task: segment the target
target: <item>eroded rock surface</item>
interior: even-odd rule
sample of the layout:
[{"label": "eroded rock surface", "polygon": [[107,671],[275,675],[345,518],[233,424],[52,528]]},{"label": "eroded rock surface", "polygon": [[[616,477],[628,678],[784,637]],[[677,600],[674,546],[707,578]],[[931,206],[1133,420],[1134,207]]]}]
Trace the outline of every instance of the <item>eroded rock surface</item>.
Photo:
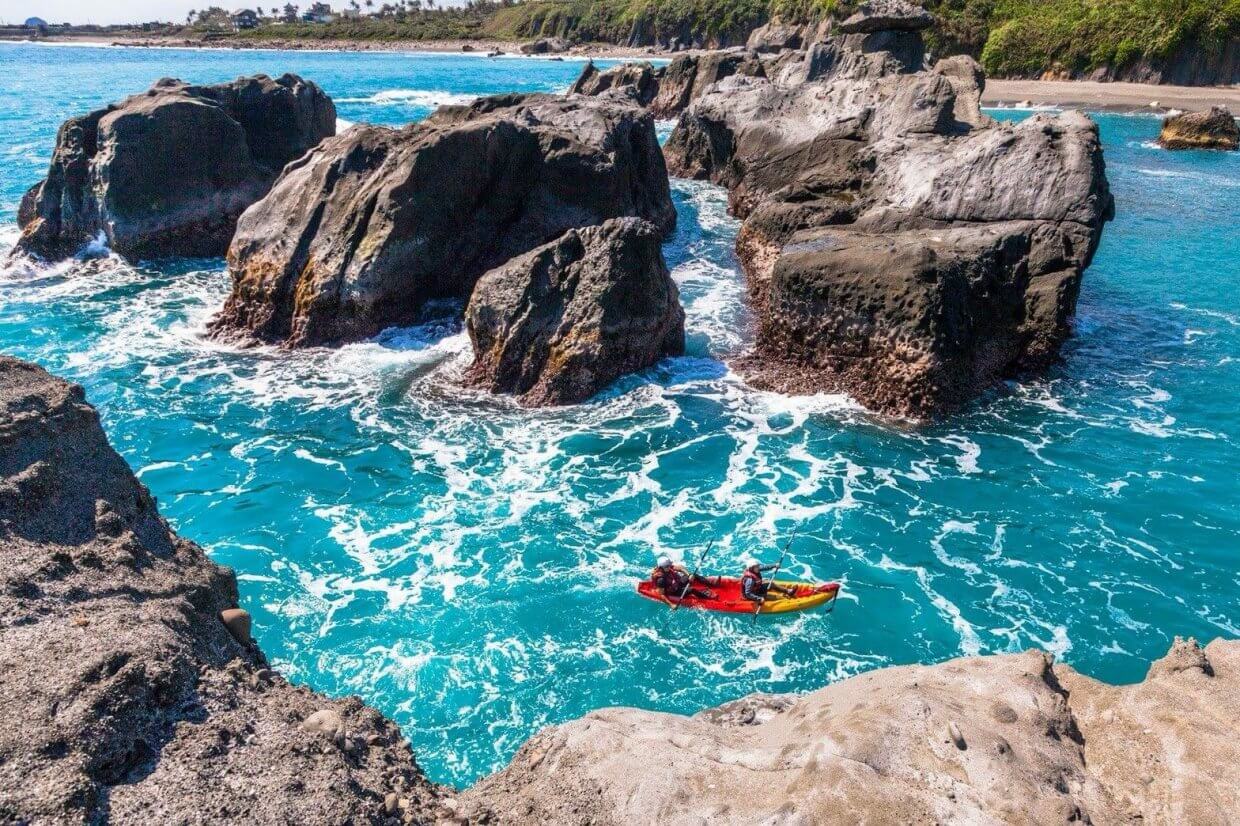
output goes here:
[{"label": "eroded rock surface", "polygon": [[234,287],[213,327],[218,336],[299,346],[337,343],[367,337],[390,325],[412,322],[428,299],[467,299],[481,274],[572,229],[623,216],[644,217],[665,233],[676,222],[665,165],[649,113],[629,103],[601,97],[509,96],[482,99],[467,107],[443,107],[428,120],[397,130],[362,125],[326,142],[285,170],[269,195],[243,214],[227,256]]},{"label": "eroded rock surface", "polygon": [[880,412],[927,420],[954,410],[1002,378],[1047,366],[1069,333],[1081,276],[1113,211],[1096,125],[1082,114],[1040,115],[1018,124],[999,124],[979,110],[984,77],[975,60],[957,56],[922,70],[923,10],[898,1],[864,5],[839,27],[844,33],[769,61],[765,77],[731,75],[711,85],[684,111],[665,149],[670,171],[677,175],[710,180],[729,188],[731,211],[745,220],[736,242],[760,321],[754,354],[737,362],[756,385],[788,392],[843,391]]},{"label": "eroded rock surface", "polygon": [[602,95],[619,95],[641,106],[648,106],[654,99],[658,92],[662,70],[656,70],[649,62],[623,63],[600,71],[591,60],[583,69],[581,74],[570,88],[569,93],[593,96]]},{"label": "eroded rock surface", "polygon": [[241,213],[265,194],[283,167],[335,132],[336,116],[332,102],[315,84],[287,74],[275,80],[261,74],[216,86],[196,86],[170,79],[161,80],[145,93],[62,124],[47,177],[27,194],[18,213],[22,234],[15,250],[47,258],[71,256],[88,243],[100,239],[115,252],[128,257],[223,256]]},{"label": "eroded rock surface", "polygon": [[647,368],[663,358],[684,352],[684,313],[661,251],[662,233],[653,224],[636,218],[612,219],[599,226],[570,230],[558,239],[517,258],[481,277],[466,311],[466,324],[476,354],[467,381],[495,392],[517,395],[524,404],[540,406],[582,402],[622,375]]},{"label": "eroded rock surface", "polygon": [[[0,356],[0,708],[0,822],[37,824],[106,823],[386,823],[384,800],[391,793],[417,821],[433,821],[442,792],[425,780],[398,728],[355,698],[334,700],[289,683],[272,671],[254,644],[234,638],[219,615],[237,606],[237,584],[232,572],[211,562],[200,547],[175,535],[158,514],[155,502],[108,443],[81,389],[26,363]],[[302,725],[315,713],[340,721],[329,735]]]},{"label": "eroded rock surface", "polygon": [[1216,641],[1203,651],[1192,642],[1177,642],[1168,658],[1154,664],[1146,681],[1135,686],[1109,687],[1053,663],[1041,652],[953,660],[939,665],[888,668],[862,674],[810,694],[781,699],[760,694],[690,718],[624,708],[605,709],[537,735],[522,748],[507,769],[480,782],[462,797],[464,813],[487,814],[500,823],[834,824],[873,823],[1229,823],[1240,802],[1240,641]]},{"label": "eroded rock surface", "polygon": [[1164,119],[1158,140],[1159,145],[1167,149],[1177,150],[1188,149],[1207,149],[1236,150],[1240,144],[1240,129],[1234,116],[1226,108],[1214,107],[1207,111],[1186,113]]},{"label": "eroded rock surface", "polygon": [[659,80],[658,92],[651,104],[651,108],[657,117],[666,118],[676,116],[714,84],[723,78],[735,75],[764,77],[765,69],[757,54],[743,50],[730,50],[680,56],[665,68]]}]

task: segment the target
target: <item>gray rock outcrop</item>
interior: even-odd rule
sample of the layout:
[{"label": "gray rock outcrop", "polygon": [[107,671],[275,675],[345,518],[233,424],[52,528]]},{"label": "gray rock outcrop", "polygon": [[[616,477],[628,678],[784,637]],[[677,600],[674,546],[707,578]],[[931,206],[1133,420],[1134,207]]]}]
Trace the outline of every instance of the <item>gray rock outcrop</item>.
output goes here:
[{"label": "gray rock outcrop", "polygon": [[657,70],[648,62],[624,63],[600,71],[592,61],[587,63],[579,77],[570,88],[569,93],[592,96],[603,95],[619,95],[641,106],[647,106],[651,104],[658,92],[662,70]]},{"label": "gray rock outcrop", "polygon": [[467,107],[443,107],[428,120],[399,130],[361,125],[325,143],[286,169],[268,196],[244,213],[227,256],[234,287],[213,328],[218,337],[301,346],[338,343],[367,337],[390,325],[413,322],[427,299],[467,300],[481,274],[572,229],[623,216],[644,217],[665,233],[675,222],[666,169],[649,113],[630,104],[607,98],[510,95],[483,99]]},{"label": "gray rock outcrop", "polygon": [[[220,616],[238,605],[237,583],[232,572],[211,562],[200,547],[177,536],[160,516],[151,496],[107,442],[94,409],[84,401],[82,390],[24,362],[0,356],[0,707],[0,822],[29,824],[108,823],[384,823],[384,797],[395,793],[413,820],[434,821],[442,792],[425,779],[397,727],[355,698],[330,699],[289,683],[270,668],[258,648],[235,638]],[[327,717],[339,722],[328,734],[303,721]]]},{"label": "gray rock outcrop", "polygon": [[656,117],[667,118],[677,115],[715,83],[723,78],[737,75],[761,77],[766,75],[763,65],[757,54],[741,50],[728,50],[676,57],[664,70],[660,78],[658,93],[650,105]]},{"label": "gray rock outcrop", "polygon": [[332,102],[315,84],[287,74],[275,80],[261,74],[214,86],[196,86],[170,79],[161,80],[145,93],[62,124],[47,177],[26,194],[18,214],[22,234],[15,251],[50,259],[71,256],[88,243],[100,238],[115,252],[130,258],[180,255],[215,256],[224,255],[241,212],[264,196],[283,167],[335,132],[336,116]]},{"label": "gray rock outcrop", "polygon": [[549,37],[522,44],[518,50],[523,54],[529,55],[558,54],[568,51],[571,45],[568,41],[558,37]]},{"label": "gray rock outcrop", "polygon": [[1214,107],[1207,111],[1185,113],[1164,118],[1158,141],[1159,145],[1170,150],[1200,149],[1236,150],[1240,144],[1240,129],[1235,118],[1226,108]]},{"label": "gray rock outcrop", "polygon": [[870,4],[840,26],[845,30],[799,53],[785,53],[767,64],[767,77],[728,76],[705,89],[682,115],[664,151],[672,174],[710,180],[728,188],[731,211],[745,220],[736,242],[760,321],[754,353],[738,362],[756,385],[789,392],[844,391],[877,411],[926,420],[954,410],[1002,378],[1047,366],[1068,336],[1081,276],[1113,211],[1096,125],[1082,114],[1040,115],[1018,124],[999,124],[979,110],[984,77],[975,60],[957,56],[922,70],[920,46],[905,55],[905,39],[926,24],[919,9],[897,2]]},{"label": "gray rock outcrop", "polygon": [[1214,641],[1205,650],[1178,640],[1167,658],[1154,664],[1145,682],[1120,688],[1103,684],[1054,663],[1042,652],[959,659],[937,665],[888,668],[862,674],[801,697],[781,698],[760,695],[690,718],[626,708],[602,709],[533,737],[506,768],[463,794],[461,812],[505,824],[709,823],[713,824],[992,823],[1230,823],[1240,802],[1240,641]]},{"label": "gray rock outcrop", "polygon": [[475,288],[466,313],[466,324],[476,355],[467,375],[468,382],[495,392],[517,395],[523,404],[539,406],[581,403],[621,375],[647,368],[663,358],[684,352],[684,313],[661,251],[662,232],[650,223],[637,218],[621,218],[583,229],[572,229],[554,241],[517,258],[483,276]]},{"label": "gray rock outcrop", "polygon": [[748,50],[760,53],[778,53],[783,51],[800,49],[806,44],[808,24],[791,24],[778,21],[770,21],[752,31],[745,45]]}]

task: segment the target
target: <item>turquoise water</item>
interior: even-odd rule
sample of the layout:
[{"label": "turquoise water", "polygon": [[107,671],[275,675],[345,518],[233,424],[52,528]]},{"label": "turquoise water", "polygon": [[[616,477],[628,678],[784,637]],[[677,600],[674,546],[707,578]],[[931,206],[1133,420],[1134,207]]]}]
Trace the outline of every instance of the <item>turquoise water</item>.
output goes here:
[{"label": "turquoise water", "polygon": [[[335,351],[237,351],[206,342],[201,332],[228,289],[221,261],[123,265],[111,259],[0,275],[0,348],[84,383],[114,443],[155,493],[172,524],[236,570],[262,646],[290,677],[330,692],[359,694],[401,723],[433,778],[462,785],[501,765],[538,728],[616,703],[688,713],[748,692],[809,689],[873,666],[1044,646],[1087,673],[1111,680],[1137,680],[1176,634],[1240,635],[1240,489],[1240,297],[1240,154],[1167,153],[1151,146],[1159,124],[1152,116],[1100,116],[1117,213],[1082,290],[1077,332],[1061,365],[1042,381],[1000,389],[950,423],[915,432],[873,419],[842,397],[786,398],[749,391],[720,362],[750,338],[724,193],[705,184],[673,182],[681,224],[665,249],[688,310],[689,356],[670,360],[575,409],[530,412],[453,386],[469,347],[452,315]],[[297,71],[325,86],[347,121],[400,123],[426,115],[433,103],[484,92],[565,88],[581,64],[452,56],[164,51],[2,46],[0,57],[0,237],[12,244],[17,198],[43,174],[60,120],[169,75],[209,83],[256,71]],[[801,526],[788,566],[794,574],[846,582],[838,611],[761,621],[678,612],[636,598],[631,587],[661,551],[689,558],[713,535],[720,567],[751,551],[772,559],[793,524]]]}]

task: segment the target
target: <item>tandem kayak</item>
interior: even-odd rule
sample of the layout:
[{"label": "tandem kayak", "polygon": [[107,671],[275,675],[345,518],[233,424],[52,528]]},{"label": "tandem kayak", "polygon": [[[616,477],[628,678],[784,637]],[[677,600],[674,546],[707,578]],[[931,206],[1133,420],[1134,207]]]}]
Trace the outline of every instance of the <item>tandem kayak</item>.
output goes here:
[{"label": "tandem kayak", "polygon": [[[789,589],[796,588],[795,596],[789,597],[772,592],[768,596],[761,609],[761,613],[781,613],[805,610],[823,605],[838,596],[840,585],[834,582],[819,584],[792,581],[774,580],[777,584]],[[714,599],[704,599],[688,596],[684,599],[682,607],[733,613],[754,614],[755,604],[741,596],[741,579],[724,577],[719,586],[693,586],[699,589],[714,592]],[[671,605],[675,602],[665,597],[649,580],[638,583],[637,590],[641,596]]]}]

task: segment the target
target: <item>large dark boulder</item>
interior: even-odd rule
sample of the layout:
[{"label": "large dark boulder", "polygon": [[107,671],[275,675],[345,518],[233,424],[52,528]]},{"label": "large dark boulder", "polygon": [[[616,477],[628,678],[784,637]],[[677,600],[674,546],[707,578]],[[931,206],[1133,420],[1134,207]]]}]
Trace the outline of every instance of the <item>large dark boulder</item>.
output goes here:
[{"label": "large dark boulder", "polygon": [[0,356],[0,708],[0,822],[37,824],[168,823],[385,823],[384,798],[399,793],[416,823],[436,820],[440,791],[425,779],[398,728],[355,698],[330,700],[276,674],[247,633],[233,572],[213,563],[199,546],[176,535],[159,515],[155,501],[109,444],[82,390],[27,363]]},{"label": "large dark boulder", "polygon": [[337,343],[371,336],[387,326],[412,322],[428,299],[468,299],[478,278],[485,272],[572,229],[623,216],[643,217],[665,232],[675,223],[666,169],[649,113],[635,106],[605,98],[516,95],[482,99],[469,107],[444,107],[426,121],[399,130],[360,126],[330,140],[287,168],[268,196],[244,213],[227,256],[234,288],[212,328],[219,337],[302,346]]},{"label": "large dark boulder", "polygon": [[560,237],[484,275],[477,284],[466,313],[466,324],[476,354],[466,381],[494,392],[516,395],[524,405],[541,406],[582,402],[622,375],[646,368],[665,357],[684,354],[684,315],[677,288],[661,255],[661,231],[646,220],[622,217],[597,226],[570,230]]},{"label": "large dark boulder", "polygon": [[730,209],[744,220],[736,243],[758,317],[757,346],[740,364],[756,385],[789,391],[845,391],[878,411],[926,419],[954,410],[998,379],[1051,364],[1068,334],[1081,278],[1113,209],[1096,125],[1082,114],[1039,115],[1019,124],[999,124],[979,110],[984,77],[976,63],[965,56],[941,61],[930,72],[919,68],[922,56],[897,54],[925,21],[899,3],[865,6],[843,36],[831,36],[798,55],[783,54],[768,65],[768,77],[725,77],[702,92],[682,114],[665,150],[671,174],[713,181],[728,188]]},{"label": "large dark boulder", "polygon": [[1170,150],[1193,149],[1209,149],[1236,150],[1240,142],[1240,131],[1235,118],[1226,108],[1213,107],[1207,111],[1179,114],[1164,119],[1158,140],[1159,145]]},{"label": "large dark boulder", "polygon": [[160,80],[147,92],[62,124],[47,177],[27,194],[18,213],[22,232],[16,250],[46,258],[59,258],[74,254],[86,243],[100,238],[116,253],[132,258],[175,255],[216,256],[224,254],[240,213],[264,195],[283,167],[335,132],[336,117],[333,103],[315,84],[287,74],[276,80],[260,75],[216,86],[195,86],[171,79]]},{"label": "large dark boulder", "polygon": [[1078,273],[1059,260],[1047,260],[1039,268],[1031,265],[1031,251],[1044,240],[1039,223],[997,222],[946,228],[874,233],[831,227],[797,233],[783,249],[768,280],[759,348],[781,355],[781,360],[751,359],[751,377],[758,385],[786,391],[846,390],[870,408],[924,419],[957,408],[1013,369],[1042,367],[1068,333],[1067,321],[1079,287]]}]

